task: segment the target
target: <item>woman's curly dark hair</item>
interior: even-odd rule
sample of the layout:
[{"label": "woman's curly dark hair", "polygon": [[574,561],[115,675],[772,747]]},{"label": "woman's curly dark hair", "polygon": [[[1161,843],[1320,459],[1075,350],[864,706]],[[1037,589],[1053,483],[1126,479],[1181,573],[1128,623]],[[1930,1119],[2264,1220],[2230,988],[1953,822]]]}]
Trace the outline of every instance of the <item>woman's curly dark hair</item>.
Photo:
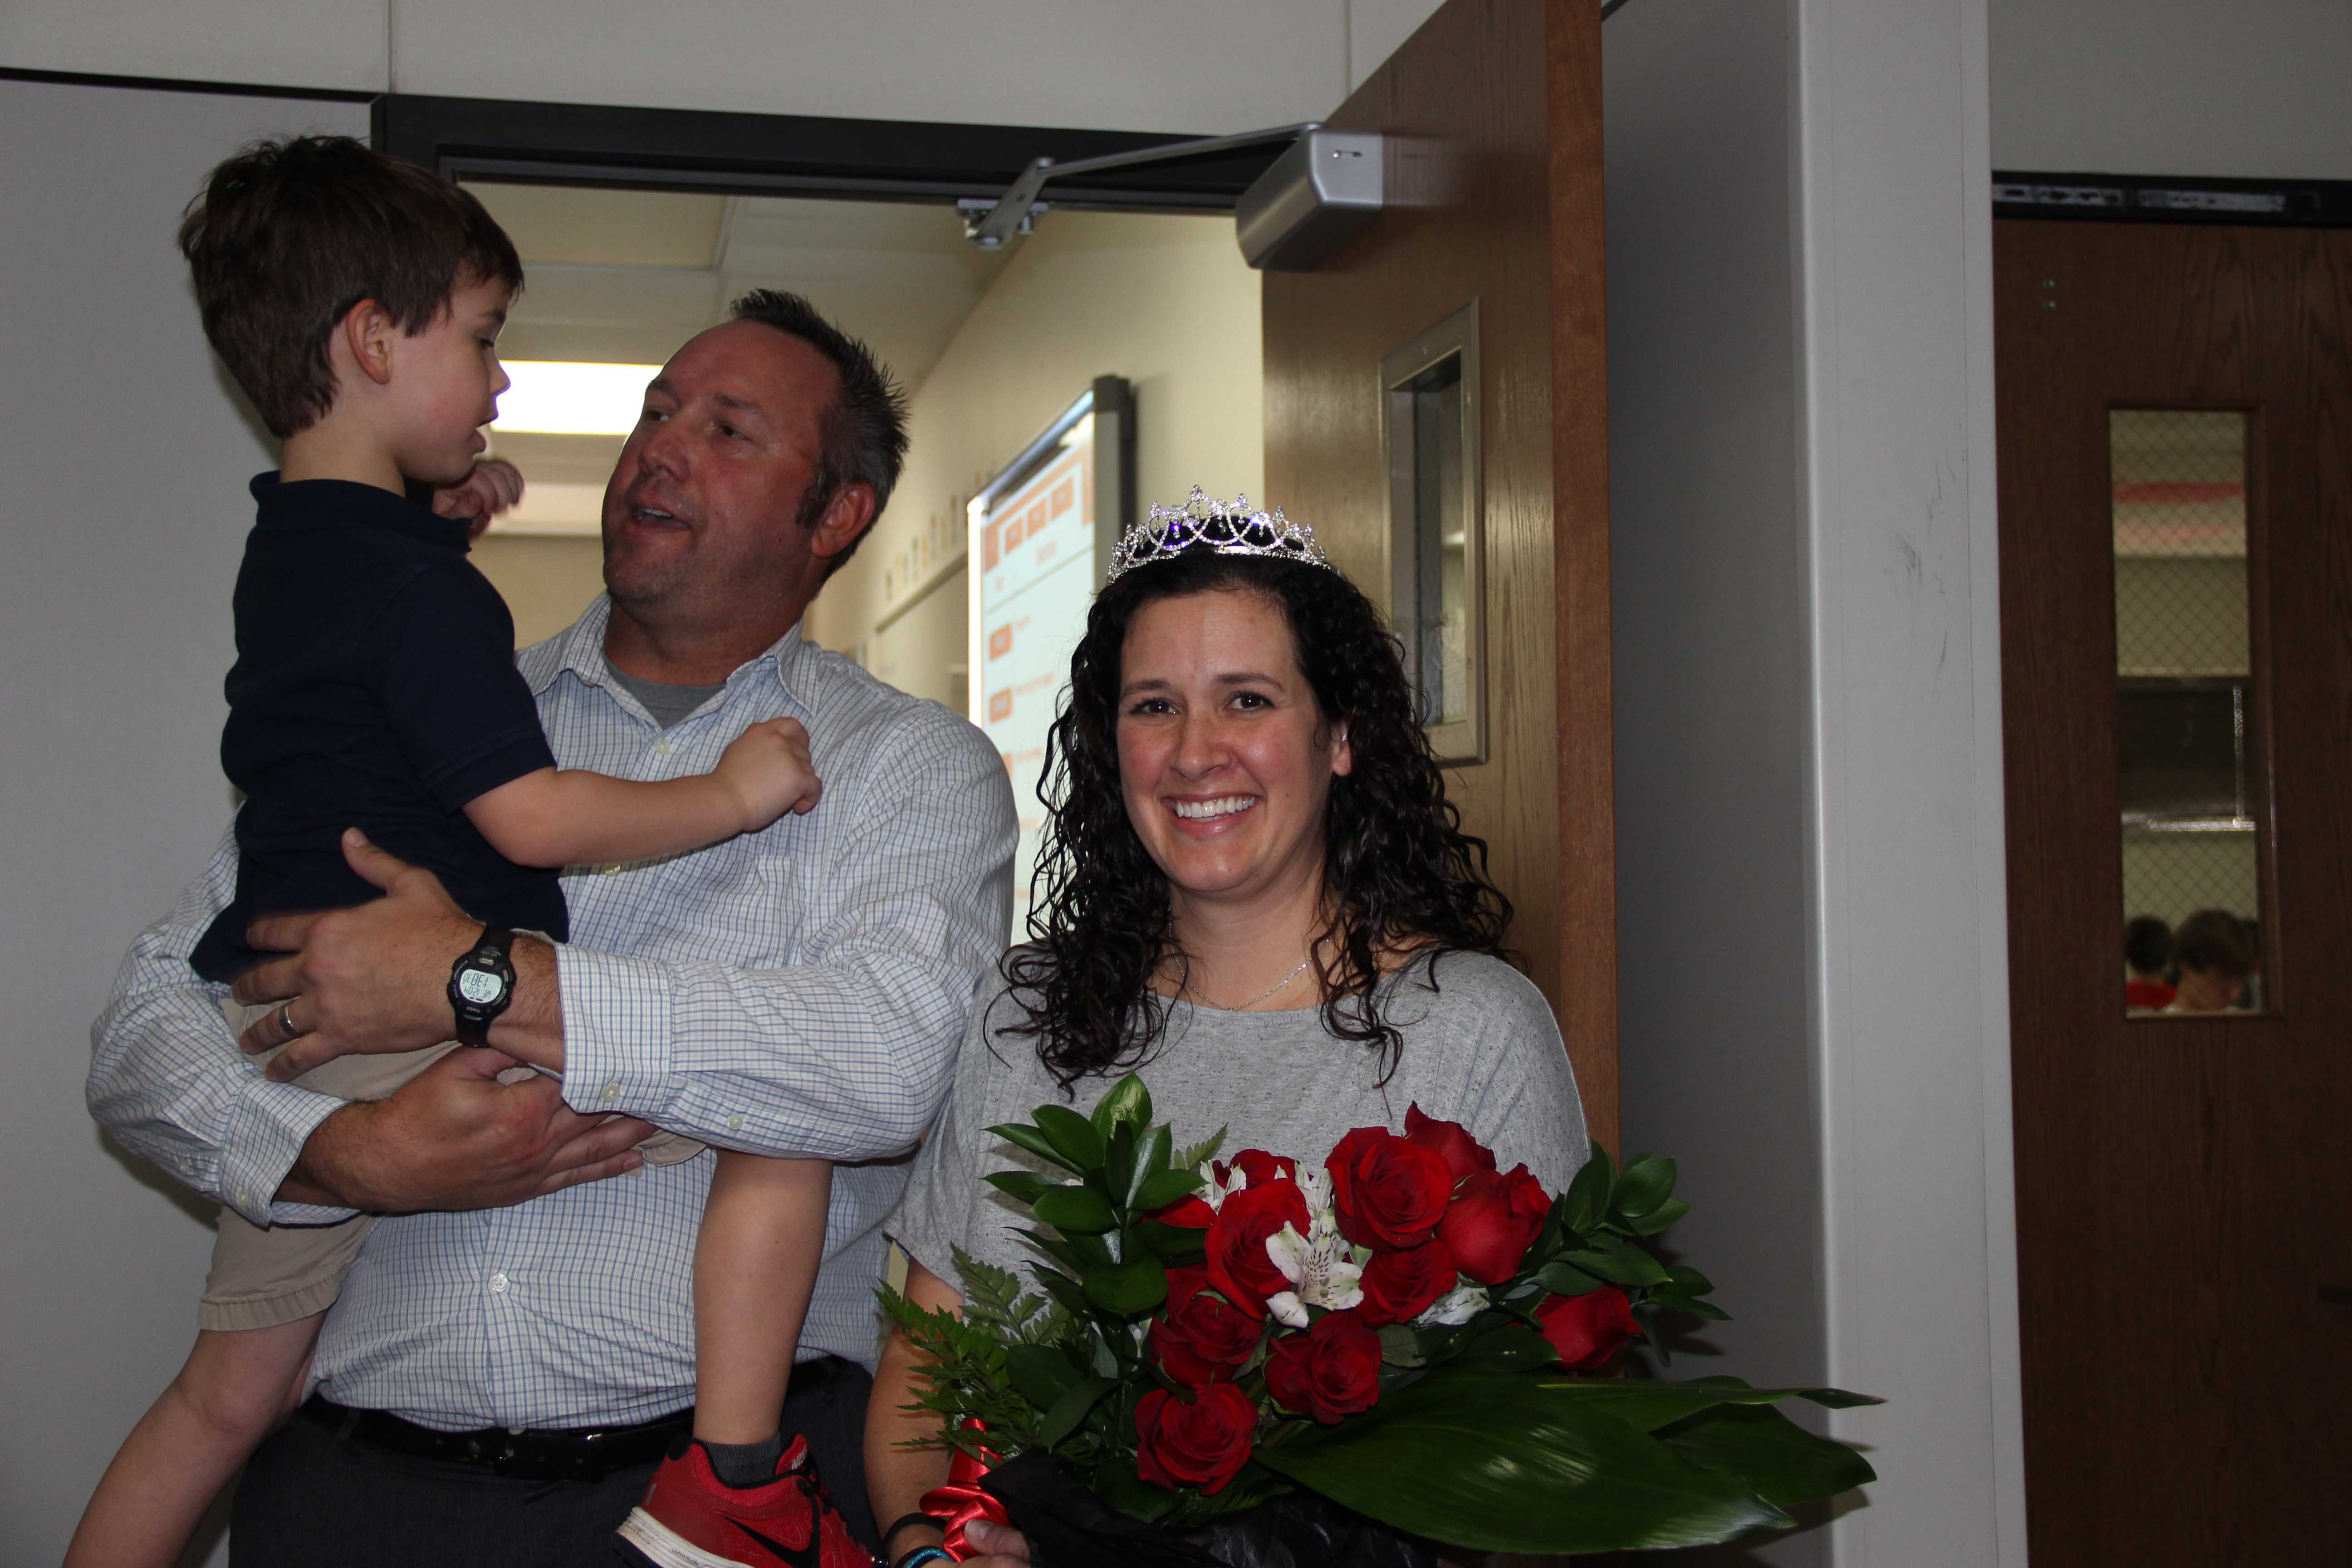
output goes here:
[{"label": "woman's curly dark hair", "polygon": [[1393,1072],[1403,1042],[1377,1005],[1381,954],[1400,944],[1431,954],[1459,950],[1499,955],[1512,906],[1486,875],[1486,845],[1463,831],[1420,720],[1399,647],[1376,607],[1337,570],[1276,558],[1233,556],[1199,549],[1126,572],[1097,596],[1071,663],[1070,685],[1048,737],[1042,798],[1047,816],[1034,879],[1028,943],[1007,953],[1003,972],[1026,1017],[1013,1032],[1035,1037],[1040,1057],[1066,1089],[1080,1076],[1147,1060],[1164,1030],[1166,1009],[1147,984],[1164,961],[1186,962],[1171,931],[1169,884],[1129,822],[1122,795],[1117,738],[1124,645],[1132,618],[1150,602],[1223,589],[1258,594],[1282,609],[1324,722],[1346,721],[1353,770],[1333,779],[1325,816],[1328,923],[1314,948],[1329,1033],[1378,1048],[1385,1076]]}]

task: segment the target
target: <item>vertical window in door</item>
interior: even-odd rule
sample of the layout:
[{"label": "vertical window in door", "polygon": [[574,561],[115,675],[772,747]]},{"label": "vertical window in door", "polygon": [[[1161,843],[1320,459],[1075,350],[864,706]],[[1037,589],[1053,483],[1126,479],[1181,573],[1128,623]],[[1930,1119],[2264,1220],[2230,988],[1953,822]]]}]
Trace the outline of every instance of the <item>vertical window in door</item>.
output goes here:
[{"label": "vertical window in door", "polygon": [[2266,1006],[2262,884],[2269,823],[2261,777],[2247,501],[2248,414],[2236,410],[2116,409],[2109,414],[2126,1011],[2134,1016],[2261,1011]]},{"label": "vertical window in door", "polygon": [[1440,761],[1469,764],[1485,761],[1478,341],[1475,301],[1383,357],[1383,436],[1390,477],[1391,620],[1420,696],[1423,722]]}]

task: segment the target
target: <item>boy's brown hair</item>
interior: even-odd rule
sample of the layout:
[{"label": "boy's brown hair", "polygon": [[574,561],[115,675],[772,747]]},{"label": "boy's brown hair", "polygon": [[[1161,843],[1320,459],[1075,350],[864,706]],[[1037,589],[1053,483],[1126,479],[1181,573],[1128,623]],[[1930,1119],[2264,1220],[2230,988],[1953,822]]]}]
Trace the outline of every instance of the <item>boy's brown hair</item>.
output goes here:
[{"label": "boy's brown hair", "polygon": [[329,344],[346,314],[362,300],[374,300],[404,331],[414,334],[441,319],[463,277],[521,289],[522,268],[512,242],[471,194],[426,170],[382,155],[350,137],[313,136],[258,142],[219,164],[184,214],[177,243],[190,263],[206,338],[273,434],[283,438],[306,427],[328,412],[337,392]]}]

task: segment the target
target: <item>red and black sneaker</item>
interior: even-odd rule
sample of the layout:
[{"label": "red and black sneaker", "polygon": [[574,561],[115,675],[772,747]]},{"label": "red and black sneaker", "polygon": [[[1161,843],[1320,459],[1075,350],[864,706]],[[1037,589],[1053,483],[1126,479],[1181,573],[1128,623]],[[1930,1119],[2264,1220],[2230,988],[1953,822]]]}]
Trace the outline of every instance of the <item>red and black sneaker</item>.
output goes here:
[{"label": "red and black sneaker", "polygon": [[656,1470],[643,1501],[619,1528],[620,1538],[656,1568],[874,1568],[875,1560],[854,1538],[810,1462],[804,1439],[796,1437],[780,1458],[775,1479],[756,1488],[734,1489],[718,1479],[703,1445],[695,1441],[669,1456]]}]

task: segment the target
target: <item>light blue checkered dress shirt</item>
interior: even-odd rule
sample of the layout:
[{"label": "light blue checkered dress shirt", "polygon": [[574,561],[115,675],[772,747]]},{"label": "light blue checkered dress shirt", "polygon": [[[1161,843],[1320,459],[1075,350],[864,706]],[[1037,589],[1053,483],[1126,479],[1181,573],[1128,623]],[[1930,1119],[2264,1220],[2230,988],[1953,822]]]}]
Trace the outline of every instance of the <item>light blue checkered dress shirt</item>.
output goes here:
[{"label": "light blue checkered dress shirt", "polygon": [[[572,629],[519,657],[560,765],[647,781],[709,770],[749,723],[788,715],[805,724],[824,792],[812,813],[692,855],[566,874],[572,942],[558,951],[569,1104],[584,1112],[622,1110],[711,1144],[837,1161],[823,1266],[802,1339],[802,1356],[829,1352],[872,1366],[879,1337],[872,1292],[885,1255],[881,1225],[904,1189],[907,1155],[947,1092],[967,1012],[1006,943],[1015,816],[1003,762],[979,731],[948,710],[891,689],[794,632],[742,668],[697,712],[665,732],[611,676],[602,651],[608,608],[601,597]],[[648,1421],[692,1400],[692,1252],[713,1162],[700,1159],[568,1189],[513,1208],[393,1217],[377,1224],[326,1323],[313,1372],[328,1398],[451,1430],[488,1426],[570,1427]],[[235,1047],[216,1005],[225,989],[196,979],[185,956],[235,889],[235,843],[226,837],[206,872],[131,950],[94,1033],[89,1106],[121,1142],[191,1186],[259,1222],[338,1217],[340,1213],[270,1201],[311,1131],[341,1102],[266,1079]]]}]

